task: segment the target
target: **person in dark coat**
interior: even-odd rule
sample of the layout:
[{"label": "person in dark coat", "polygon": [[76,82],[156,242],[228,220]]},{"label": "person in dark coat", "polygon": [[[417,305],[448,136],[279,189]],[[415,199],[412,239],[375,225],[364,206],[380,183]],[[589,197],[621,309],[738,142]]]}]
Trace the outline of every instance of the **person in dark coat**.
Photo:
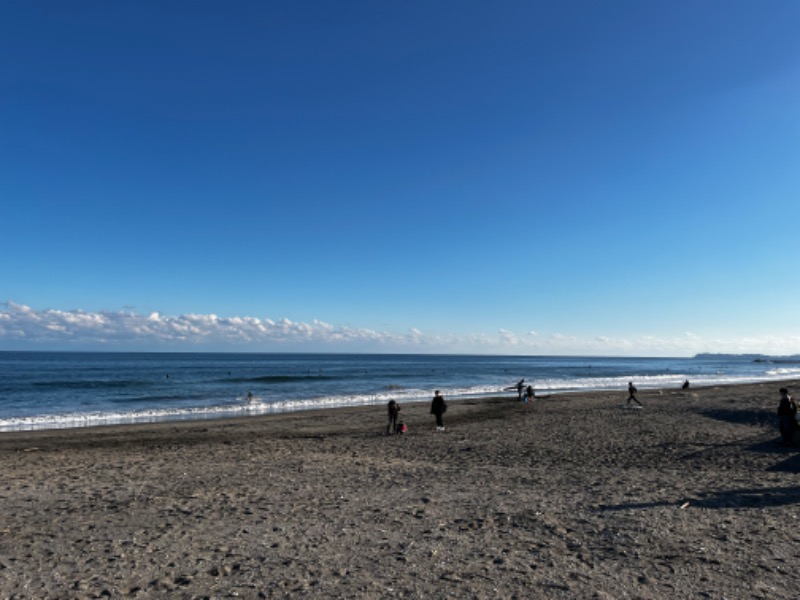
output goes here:
[{"label": "person in dark coat", "polygon": [[390,400],[387,406],[388,416],[388,420],[386,434],[396,433],[398,429],[398,420],[400,409],[398,404],[395,400]]},{"label": "person in dark coat", "polygon": [[445,400],[438,390],[437,390],[432,401],[431,408],[431,414],[435,415],[436,421],[437,431],[444,431],[445,429],[442,416],[446,412],[447,408]]}]

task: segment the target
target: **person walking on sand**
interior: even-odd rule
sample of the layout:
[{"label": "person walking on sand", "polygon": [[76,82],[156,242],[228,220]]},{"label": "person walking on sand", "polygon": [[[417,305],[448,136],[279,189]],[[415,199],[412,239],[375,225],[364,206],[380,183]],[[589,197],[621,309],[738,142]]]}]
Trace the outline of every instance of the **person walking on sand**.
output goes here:
[{"label": "person walking on sand", "polygon": [[629,395],[627,400],[627,404],[630,405],[632,400],[641,407],[644,407],[641,403],[636,397],[637,389],[632,382],[629,382],[628,387],[628,391]]},{"label": "person walking on sand", "polygon": [[390,400],[387,406],[388,416],[388,420],[386,434],[396,433],[400,408],[395,400]]},{"label": "person walking on sand", "polygon": [[437,431],[444,431],[445,429],[442,416],[447,411],[447,405],[444,398],[441,395],[439,390],[436,390],[431,406],[430,412],[435,416],[436,421]]},{"label": "person walking on sand", "polygon": [[787,388],[780,388],[779,392],[781,396],[778,409],[779,425],[779,430],[784,444],[792,445],[794,441],[794,433],[799,427],[796,417],[797,411],[797,406],[793,398],[789,393]]}]

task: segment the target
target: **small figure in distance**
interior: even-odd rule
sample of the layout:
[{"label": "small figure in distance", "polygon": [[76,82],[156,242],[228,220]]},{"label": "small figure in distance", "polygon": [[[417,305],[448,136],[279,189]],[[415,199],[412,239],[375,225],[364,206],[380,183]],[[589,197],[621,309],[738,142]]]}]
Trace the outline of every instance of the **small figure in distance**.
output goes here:
[{"label": "small figure in distance", "polygon": [[445,429],[442,416],[446,412],[447,408],[445,400],[438,390],[436,390],[431,406],[430,412],[435,416],[436,421],[437,431],[444,431]]},{"label": "small figure in distance", "polygon": [[535,395],[534,388],[530,385],[528,385],[526,389],[526,393],[525,402],[531,402],[535,399]]},{"label": "small figure in distance", "polygon": [[248,403],[252,402],[254,397],[252,391],[248,391],[246,398],[248,402]]},{"label": "small figure in distance", "polygon": [[399,406],[395,400],[390,400],[387,406],[388,416],[388,420],[386,434],[394,433],[398,431],[398,419],[400,410]]},{"label": "small figure in distance", "polygon": [[638,406],[643,407],[641,403],[636,397],[637,389],[632,382],[629,382],[628,387],[628,391],[629,395],[627,399],[627,404],[630,405],[632,399]]},{"label": "small figure in distance", "polygon": [[519,400],[522,401],[523,399],[523,393],[525,389],[524,379],[520,379],[515,385],[503,388],[504,391],[517,390]]},{"label": "small figure in distance", "polygon": [[682,386],[683,391],[684,390],[687,390],[690,386],[688,379],[686,380],[685,380]]},{"label": "small figure in distance", "polygon": [[787,388],[780,388],[779,392],[781,396],[778,409],[779,425],[779,430],[784,444],[789,445],[793,445],[795,432],[800,426],[796,421],[797,406],[793,398],[789,393]]}]

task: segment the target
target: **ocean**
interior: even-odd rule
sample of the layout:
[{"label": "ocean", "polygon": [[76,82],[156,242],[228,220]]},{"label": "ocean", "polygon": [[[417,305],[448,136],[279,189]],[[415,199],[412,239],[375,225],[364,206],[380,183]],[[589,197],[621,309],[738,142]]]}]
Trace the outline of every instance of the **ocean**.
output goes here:
[{"label": "ocean", "polygon": [[623,398],[629,380],[640,389],[677,388],[687,379],[694,385],[734,384],[800,378],[800,358],[774,359],[720,355],[704,355],[692,358],[619,358],[595,357],[418,355],[309,354],[8,352],[0,352],[0,431],[30,430],[178,420],[234,417],[320,408],[383,404],[392,398],[401,403],[429,400],[438,389],[450,400],[505,394],[513,396],[515,392],[503,390],[524,378],[540,395],[593,390],[618,390]]}]

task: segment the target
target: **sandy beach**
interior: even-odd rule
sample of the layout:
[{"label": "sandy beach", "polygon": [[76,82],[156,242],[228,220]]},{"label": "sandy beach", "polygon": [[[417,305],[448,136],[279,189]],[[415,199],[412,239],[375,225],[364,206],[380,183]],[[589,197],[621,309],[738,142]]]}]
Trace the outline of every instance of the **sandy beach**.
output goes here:
[{"label": "sandy beach", "polygon": [[247,419],[0,434],[0,462],[4,479],[0,491],[0,597],[7,598],[552,598],[749,598],[792,599],[800,596],[800,453],[779,443],[776,414],[780,383],[640,392],[644,410],[624,408],[625,392],[550,396],[525,405],[512,396],[472,402],[449,402],[445,432],[437,432],[427,403],[401,406],[409,432],[386,437],[384,406],[277,415]]}]

